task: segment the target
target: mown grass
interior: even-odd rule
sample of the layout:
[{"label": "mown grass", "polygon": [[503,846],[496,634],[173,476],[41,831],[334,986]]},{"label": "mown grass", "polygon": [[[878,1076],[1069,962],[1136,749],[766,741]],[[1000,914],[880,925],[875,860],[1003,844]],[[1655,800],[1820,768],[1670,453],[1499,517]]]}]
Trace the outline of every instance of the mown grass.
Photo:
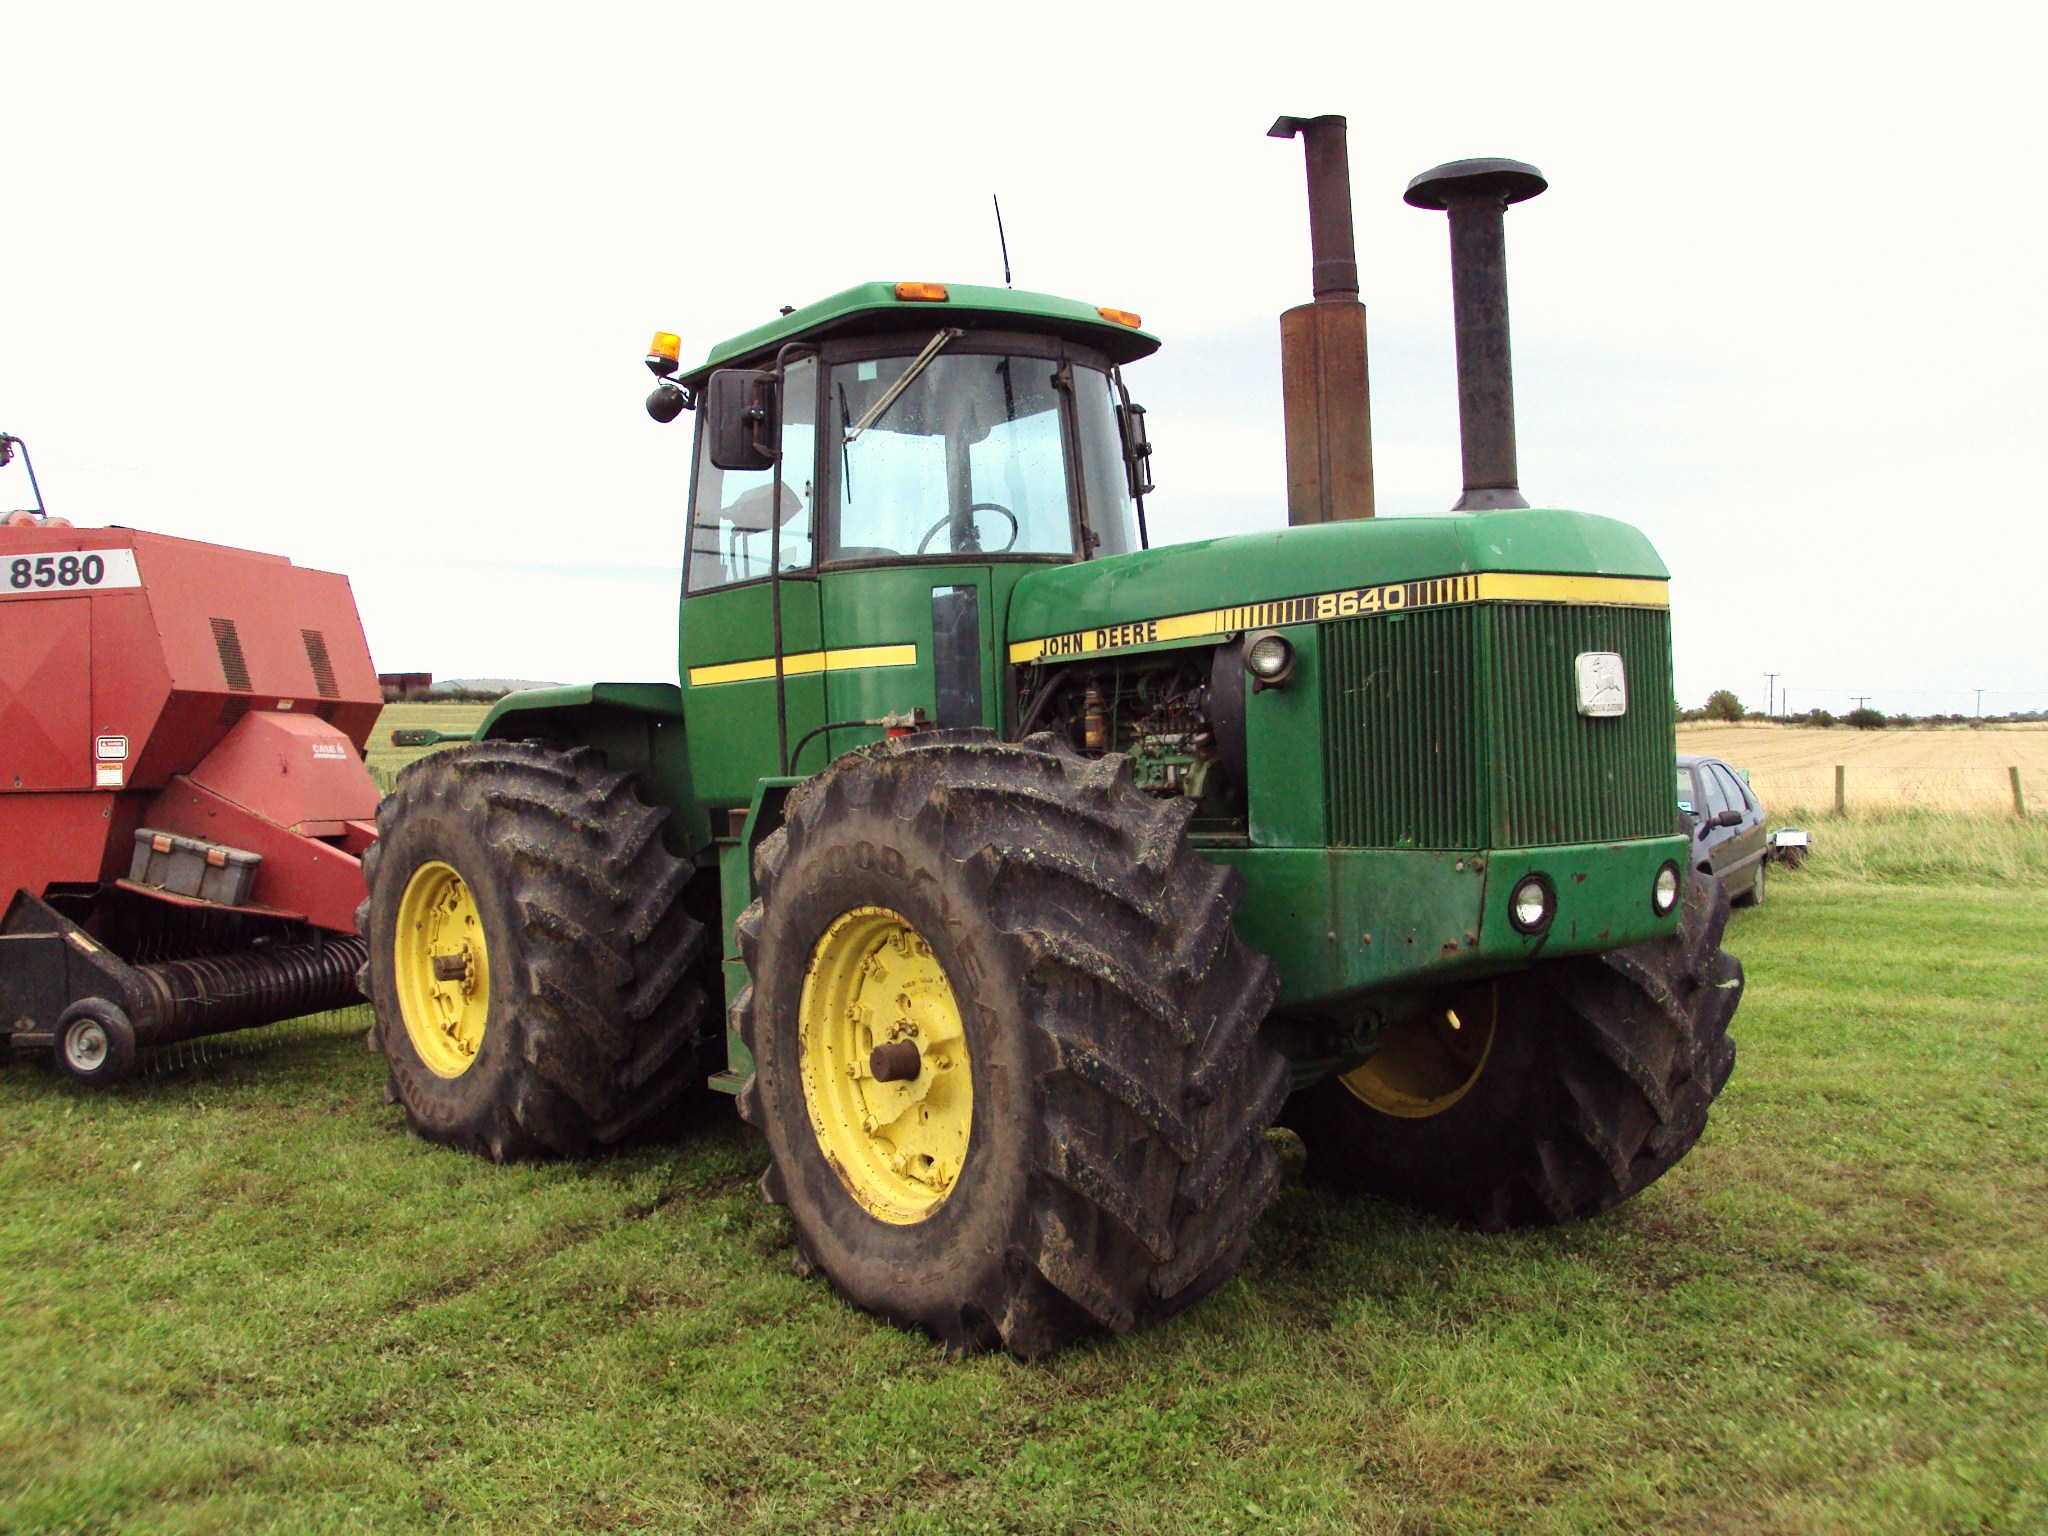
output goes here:
[{"label": "mown grass", "polygon": [[2034,1532],[2048,1523],[2048,915],[2034,890],[1856,885],[1815,863],[1731,929],[1750,976],[1737,1073],[1695,1155],[1630,1207],[1568,1230],[1489,1238],[1306,1188],[1295,1164],[1241,1278],[1176,1324],[1036,1365],[958,1359],[846,1309],[821,1282],[792,1274],[787,1223],[753,1191],[761,1146],[723,1103],[706,1104],[671,1139],[588,1165],[496,1168],[410,1139],[361,1044],[360,1013],[250,1036],[251,1053],[90,1097],[24,1065],[0,1072],[0,1531],[1327,1532]]}]

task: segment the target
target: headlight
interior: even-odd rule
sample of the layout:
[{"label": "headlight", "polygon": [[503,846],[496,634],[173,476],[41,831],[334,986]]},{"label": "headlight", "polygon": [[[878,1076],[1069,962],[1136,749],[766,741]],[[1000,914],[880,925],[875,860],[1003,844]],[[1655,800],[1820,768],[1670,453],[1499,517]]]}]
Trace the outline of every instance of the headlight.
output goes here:
[{"label": "headlight", "polygon": [[1267,632],[1248,637],[1242,651],[1245,668],[1261,686],[1277,686],[1290,674],[1294,663],[1294,651],[1292,645],[1278,633]]},{"label": "headlight", "polygon": [[1678,868],[1675,864],[1668,862],[1659,868],[1653,882],[1652,905],[1654,913],[1659,916],[1665,916],[1671,913],[1678,904],[1680,892],[1680,880]]},{"label": "headlight", "polygon": [[1554,917],[1555,903],[1554,891],[1547,878],[1539,874],[1531,874],[1520,881],[1512,892],[1509,916],[1514,929],[1526,935],[1532,935],[1545,929]]}]

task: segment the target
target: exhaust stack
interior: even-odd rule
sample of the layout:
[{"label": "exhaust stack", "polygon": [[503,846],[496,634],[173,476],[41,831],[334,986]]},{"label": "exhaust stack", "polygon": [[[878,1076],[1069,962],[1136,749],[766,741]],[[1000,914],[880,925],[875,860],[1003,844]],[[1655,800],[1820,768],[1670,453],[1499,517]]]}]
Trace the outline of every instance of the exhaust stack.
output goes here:
[{"label": "exhaust stack", "polygon": [[1452,511],[1526,508],[1529,504],[1519,491],[1505,263],[1504,216],[1507,206],[1543,193],[1548,183],[1535,167],[1508,159],[1472,159],[1444,164],[1415,177],[1408,185],[1404,201],[1415,207],[1448,212],[1450,229],[1464,491]]},{"label": "exhaust stack", "polygon": [[1374,516],[1374,506],[1365,308],[1360,301],[1351,207],[1345,116],[1327,115],[1310,118],[1280,117],[1268,132],[1273,137],[1304,140],[1310,210],[1313,302],[1283,312],[1281,326],[1289,524],[1305,524]]}]

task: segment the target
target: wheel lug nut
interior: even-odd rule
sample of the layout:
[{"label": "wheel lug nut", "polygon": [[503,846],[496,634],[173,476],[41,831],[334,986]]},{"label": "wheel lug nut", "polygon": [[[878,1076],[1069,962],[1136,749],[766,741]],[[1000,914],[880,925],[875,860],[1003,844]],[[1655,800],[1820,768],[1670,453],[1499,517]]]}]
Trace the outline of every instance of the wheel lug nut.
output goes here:
[{"label": "wheel lug nut", "polygon": [[876,1080],[886,1082],[915,1080],[921,1072],[921,1057],[915,1044],[907,1040],[899,1040],[876,1047],[871,1054],[869,1061],[870,1071]]}]

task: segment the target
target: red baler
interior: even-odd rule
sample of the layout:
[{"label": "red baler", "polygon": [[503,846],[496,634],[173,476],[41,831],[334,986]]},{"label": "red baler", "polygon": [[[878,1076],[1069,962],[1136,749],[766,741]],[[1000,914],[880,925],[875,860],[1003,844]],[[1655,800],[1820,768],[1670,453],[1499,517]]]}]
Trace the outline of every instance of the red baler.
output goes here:
[{"label": "red baler", "polygon": [[50,1050],[63,1070],[84,1082],[112,1081],[127,1072],[136,1048],[241,1029],[353,1003],[363,952],[354,913],[366,893],[359,858],[374,837],[378,793],[361,755],[382,706],[377,679],[346,577],[295,567],[285,558],[120,528],[87,529],[21,520],[0,524],[0,902],[0,1026],[16,1050]]}]

